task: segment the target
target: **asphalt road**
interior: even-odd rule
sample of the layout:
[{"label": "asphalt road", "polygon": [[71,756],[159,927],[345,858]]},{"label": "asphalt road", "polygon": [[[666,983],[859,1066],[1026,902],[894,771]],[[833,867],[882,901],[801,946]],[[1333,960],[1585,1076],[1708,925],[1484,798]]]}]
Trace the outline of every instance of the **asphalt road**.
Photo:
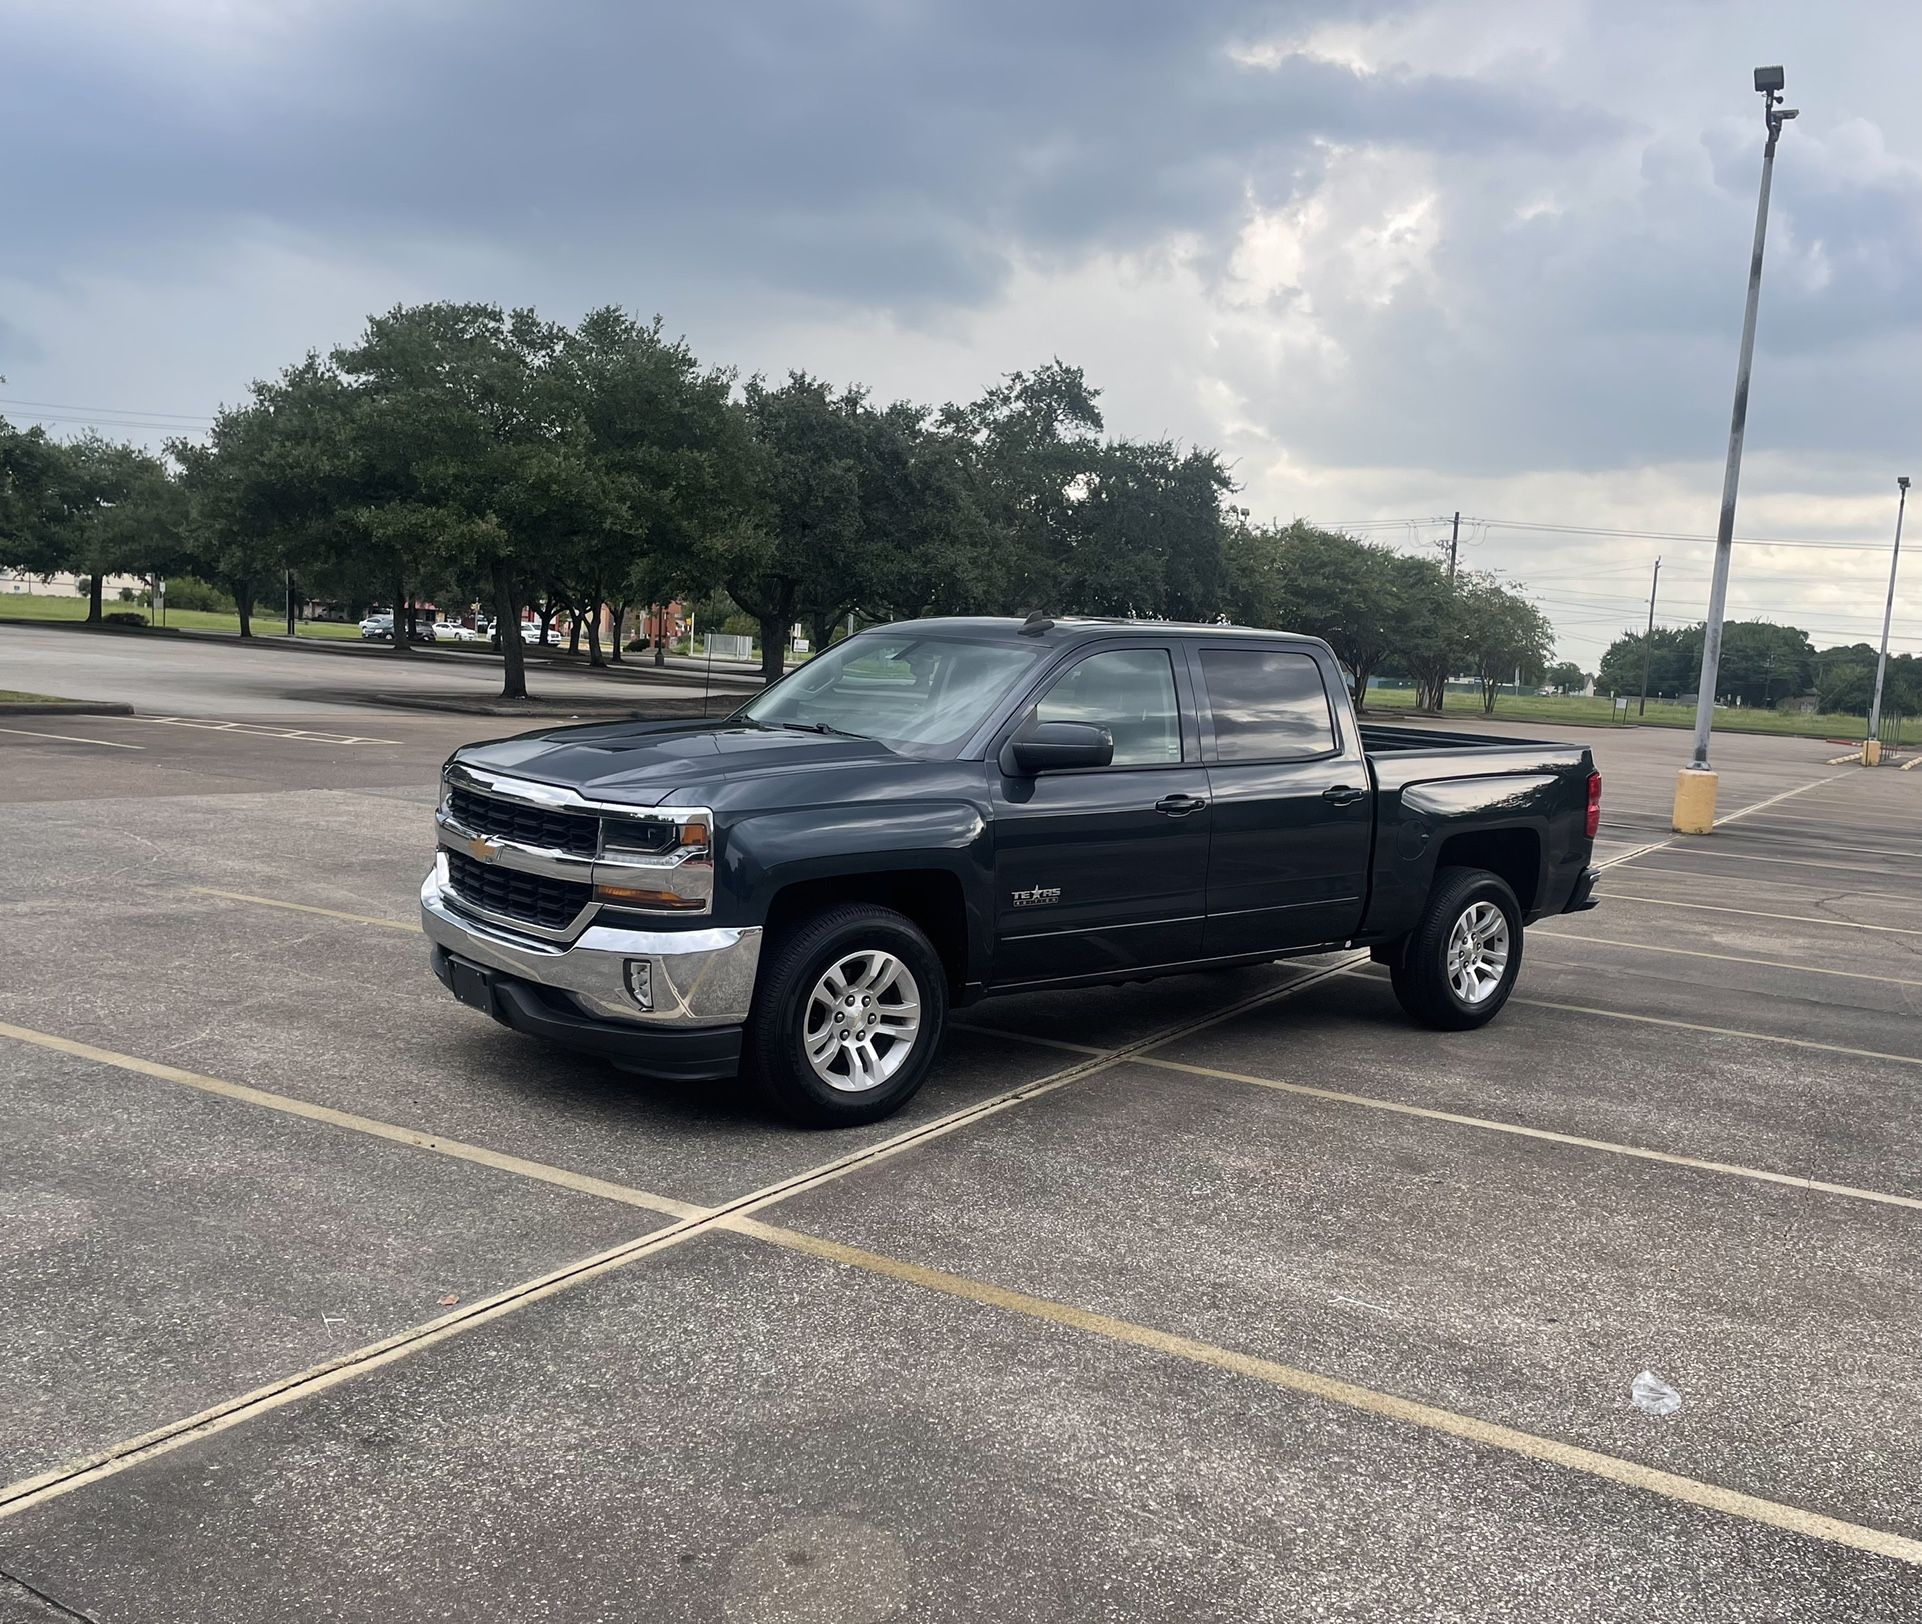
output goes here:
[{"label": "asphalt road", "polygon": [[[152,636],[88,631],[80,628],[0,624],[0,688],[92,701],[133,701],[145,712],[313,724],[323,717],[351,717],[378,695],[486,702],[501,691],[501,662],[493,654],[416,651],[397,656],[389,646],[309,641],[291,647],[281,638],[246,644],[237,638]],[[649,681],[645,665],[634,663],[635,677],[601,676],[566,665],[547,665],[537,655],[529,659],[529,686],[534,693],[589,704],[630,704],[665,698],[685,700],[691,692],[687,682]],[[751,692],[738,673],[717,672],[716,691]]]},{"label": "asphalt road", "polygon": [[[650,1086],[505,1033],[450,1001],[428,972],[411,902],[430,850],[435,766],[452,745],[514,724],[298,699],[301,674],[334,661],[181,645],[120,676],[135,718],[0,718],[0,1481],[0,1620],[416,1620],[1921,1620],[1922,1277],[1922,774],[1839,768],[1809,740],[1718,740],[1725,824],[1707,840],[1669,840],[1663,827],[1680,735],[1584,731],[1607,779],[1604,906],[1533,929],[1517,999],[1490,1029],[1446,1037],[1407,1026],[1373,968],[1344,956],[1128,988],[990,1001],[966,1012],[927,1088],[897,1121],[832,1136],[773,1125],[733,1088]],[[0,687],[110,686],[107,669],[32,668],[0,629]],[[1677,1414],[1645,1415],[1629,1397],[1644,1368],[1682,1393]]]}]

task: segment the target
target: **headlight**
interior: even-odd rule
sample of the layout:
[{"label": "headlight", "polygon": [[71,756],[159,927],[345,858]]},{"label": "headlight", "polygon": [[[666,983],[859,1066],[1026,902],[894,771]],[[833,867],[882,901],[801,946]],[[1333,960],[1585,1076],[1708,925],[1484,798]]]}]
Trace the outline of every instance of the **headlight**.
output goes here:
[{"label": "headlight", "polygon": [[646,912],[705,913],[711,909],[713,892],[712,816],[703,809],[664,809],[658,813],[632,817],[603,817],[602,850],[595,872],[595,899],[610,906]]}]

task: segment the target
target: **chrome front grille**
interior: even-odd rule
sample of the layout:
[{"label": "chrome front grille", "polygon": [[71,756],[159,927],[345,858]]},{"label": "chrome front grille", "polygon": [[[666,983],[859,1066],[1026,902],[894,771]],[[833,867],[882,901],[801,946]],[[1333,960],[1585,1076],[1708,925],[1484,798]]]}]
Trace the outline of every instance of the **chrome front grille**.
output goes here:
[{"label": "chrome front grille", "polygon": [[558,879],[476,860],[466,854],[450,848],[443,848],[449,884],[457,897],[478,910],[550,931],[561,931],[572,925],[588,906],[594,893],[591,884]]},{"label": "chrome front grille", "polygon": [[456,823],[474,833],[579,857],[593,858],[600,851],[600,818],[591,814],[549,808],[496,798],[456,784],[448,788],[448,811]]}]

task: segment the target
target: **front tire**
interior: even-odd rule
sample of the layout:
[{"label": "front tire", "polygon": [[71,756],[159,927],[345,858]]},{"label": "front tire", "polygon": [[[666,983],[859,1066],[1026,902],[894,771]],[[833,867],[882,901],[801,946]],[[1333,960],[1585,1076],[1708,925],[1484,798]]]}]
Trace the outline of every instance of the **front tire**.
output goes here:
[{"label": "front tire", "polygon": [[882,1119],[903,1106],[924,1082],[945,1026],[948,998],[945,966],[927,936],[906,916],[881,906],[849,904],[826,909],[785,930],[764,962],[746,1032],[743,1073],[782,1114],[810,1126],[851,1126]]},{"label": "front tire", "polygon": [[1421,918],[1390,970],[1394,993],[1405,1012],[1420,1023],[1439,1030],[1469,1030],[1488,1024],[1507,1002],[1521,968],[1523,939],[1522,912],[1511,888],[1500,876],[1479,869],[1449,868],[1438,871]]}]

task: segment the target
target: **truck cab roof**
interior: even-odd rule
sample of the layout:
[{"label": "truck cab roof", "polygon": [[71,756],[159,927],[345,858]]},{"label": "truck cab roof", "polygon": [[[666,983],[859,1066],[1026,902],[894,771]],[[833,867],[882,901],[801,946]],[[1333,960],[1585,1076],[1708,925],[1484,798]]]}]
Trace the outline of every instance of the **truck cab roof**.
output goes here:
[{"label": "truck cab roof", "polygon": [[1253,637],[1326,648],[1322,640],[1301,634],[1228,624],[1179,622],[1118,617],[1059,617],[1038,622],[1011,616],[960,616],[911,620],[865,629],[873,632],[906,633],[938,638],[1011,643],[1040,642],[1046,646],[1057,647],[1115,637],[1166,634],[1227,639]]}]

